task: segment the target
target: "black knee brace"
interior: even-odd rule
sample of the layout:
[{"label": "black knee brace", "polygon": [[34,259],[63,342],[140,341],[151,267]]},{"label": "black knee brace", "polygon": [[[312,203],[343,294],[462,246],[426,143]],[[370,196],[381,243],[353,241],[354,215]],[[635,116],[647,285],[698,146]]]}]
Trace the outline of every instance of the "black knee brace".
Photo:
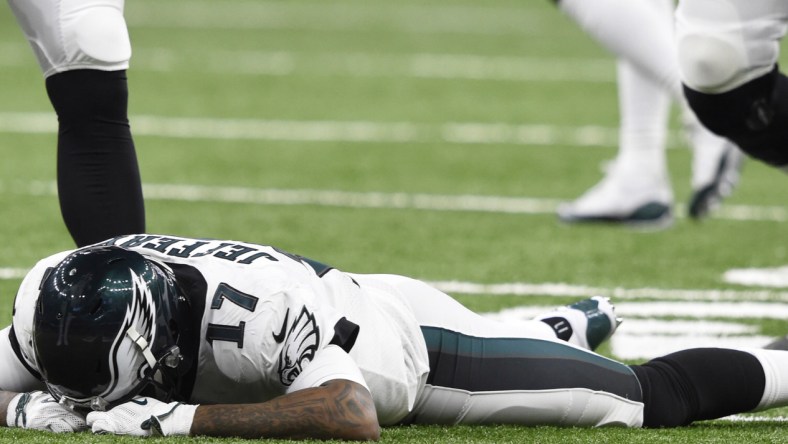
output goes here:
[{"label": "black knee brace", "polygon": [[727,349],[711,348],[703,348],[680,351],[648,362],[642,365],[631,366],[640,382],[643,394],[644,410],[644,427],[672,427],[686,425],[698,420],[712,419],[752,410],[758,405],[763,395],[765,384],[765,378],[762,366],[755,356],[745,352]]},{"label": "black knee brace", "polygon": [[780,73],[776,65],[771,72],[728,92],[719,94],[708,94],[699,92],[684,86],[684,92],[689,104],[703,124],[712,131],[733,141],[746,153],[771,165],[780,167],[788,165],[788,78]]},{"label": "black knee brace", "polygon": [[145,223],[142,190],[136,155],[127,116],[128,91],[125,71],[74,70],[53,75],[46,79],[47,92],[59,119],[57,170],[59,196],[62,216],[68,229],[78,246],[88,245],[118,235],[145,232]]}]

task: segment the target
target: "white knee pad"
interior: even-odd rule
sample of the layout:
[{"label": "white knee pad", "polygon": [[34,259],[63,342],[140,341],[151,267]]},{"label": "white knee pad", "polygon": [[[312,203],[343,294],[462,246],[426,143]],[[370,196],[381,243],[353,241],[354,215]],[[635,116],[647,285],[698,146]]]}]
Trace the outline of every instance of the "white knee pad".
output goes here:
[{"label": "white knee pad", "polygon": [[715,94],[727,92],[768,73],[772,70],[779,55],[779,41],[785,34],[787,27],[784,18],[788,12],[788,4],[783,0],[693,0],[679,2],[676,12],[676,40],[682,81],[691,88],[699,92]]},{"label": "white knee pad", "polygon": [[719,93],[731,90],[749,80],[744,74],[747,67],[747,58],[742,47],[715,36],[696,34],[689,34],[681,37],[678,41],[678,52],[679,64],[683,83],[694,90],[706,93]]},{"label": "white knee pad", "polygon": [[77,58],[81,58],[83,63],[94,64],[97,69],[114,67],[128,62],[131,56],[131,44],[122,10],[112,6],[101,6],[89,8],[79,14],[75,14],[74,20],[70,24],[69,28]]}]

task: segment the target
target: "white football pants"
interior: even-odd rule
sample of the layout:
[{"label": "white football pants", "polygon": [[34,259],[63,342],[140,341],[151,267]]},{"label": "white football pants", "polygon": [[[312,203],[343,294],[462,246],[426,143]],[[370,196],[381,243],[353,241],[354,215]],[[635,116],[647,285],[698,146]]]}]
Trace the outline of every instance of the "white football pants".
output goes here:
[{"label": "white football pants", "polygon": [[708,93],[724,93],[772,71],[779,56],[779,42],[786,33],[788,22],[788,0],[681,0],[676,13],[677,39],[680,69],[683,83],[697,91]]},{"label": "white football pants", "polygon": [[45,77],[61,72],[78,69],[93,69],[107,71],[113,71],[127,69],[131,55],[131,46],[125,20],[123,16],[124,0],[7,0],[13,11],[37,58],[42,71]]},{"label": "white football pants", "polygon": [[558,339],[552,329],[541,321],[501,322],[488,319],[469,310],[449,296],[422,282],[405,277],[390,275],[373,275],[398,289],[411,306],[424,334],[430,356],[430,376],[426,385],[417,398],[414,410],[403,422],[450,424],[512,423],[530,425],[600,426],[607,425],[641,426],[643,417],[643,404],[639,401],[640,389],[637,380],[629,367]]}]

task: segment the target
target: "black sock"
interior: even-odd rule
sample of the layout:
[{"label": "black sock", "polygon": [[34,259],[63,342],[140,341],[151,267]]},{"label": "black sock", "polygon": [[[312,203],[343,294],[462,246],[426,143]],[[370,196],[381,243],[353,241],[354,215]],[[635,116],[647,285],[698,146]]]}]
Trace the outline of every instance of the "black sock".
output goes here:
[{"label": "black sock", "polygon": [[644,401],[644,427],[671,427],[685,425],[698,420],[712,419],[752,410],[760,403],[765,386],[765,377],[763,369],[757,358],[751,354],[736,350],[716,348],[698,348],[678,352],[652,360],[645,364],[631,366],[640,382]]},{"label": "black sock", "polygon": [[128,94],[126,72],[121,71],[75,70],[52,75],[46,81],[47,92],[59,119],[57,166],[57,179],[61,212],[67,228],[78,246],[88,245],[118,235],[145,232],[145,217],[141,183],[136,154],[127,116]]}]

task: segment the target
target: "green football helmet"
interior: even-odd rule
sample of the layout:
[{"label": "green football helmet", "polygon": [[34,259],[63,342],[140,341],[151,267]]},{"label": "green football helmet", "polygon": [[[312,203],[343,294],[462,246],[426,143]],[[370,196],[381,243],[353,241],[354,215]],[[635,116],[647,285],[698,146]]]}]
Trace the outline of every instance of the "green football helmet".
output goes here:
[{"label": "green football helmet", "polygon": [[34,316],[33,345],[40,373],[51,394],[62,403],[74,407],[104,410],[129,400],[151,386],[155,387],[157,397],[168,400],[177,394],[181,378],[193,363],[182,355],[183,342],[191,339],[191,310],[188,300],[182,294],[169,267],[136,252],[115,246],[95,246],[75,251],[47,273],[42,282]]}]

